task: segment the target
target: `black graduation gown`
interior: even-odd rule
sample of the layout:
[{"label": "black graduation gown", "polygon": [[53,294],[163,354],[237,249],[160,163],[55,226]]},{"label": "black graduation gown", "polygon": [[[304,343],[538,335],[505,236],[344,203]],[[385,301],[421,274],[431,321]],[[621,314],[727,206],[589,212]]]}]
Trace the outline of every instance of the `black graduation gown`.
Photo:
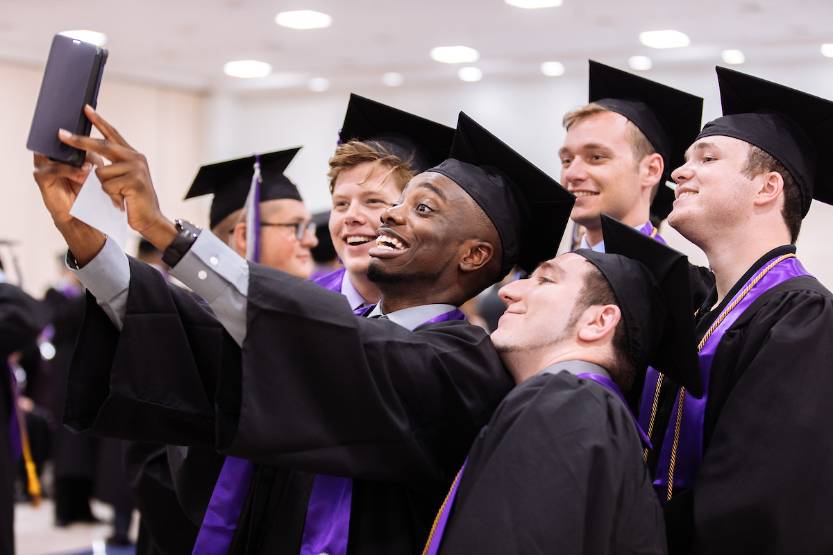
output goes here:
[{"label": "black graduation gown", "polygon": [[562,372],[557,374],[540,374],[525,381],[507,395],[473,445],[464,471],[439,553],[443,555],[483,554],[518,555],[541,554],[665,554],[665,539],[661,508],[653,492],[649,476],[641,457],[641,442],[630,412],[624,403],[599,384]]},{"label": "black graduation gown", "polygon": [[[833,531],[828,522],[833,510],[833,436],[826,418],[833,395],[833,295],[813,277],[798,277],[771,289],[754,301],[724,335],[714,355],[704,421],[704,455],[694,491],[677,491],[665,511],[670,552],[675,555],[688,553],[777,554],[808,553],[833,553]],[[784,245],[766,254],[739,280],[720,305],[709,311],[716,298],[715,291],[705,303],[696,328],[701,337],[735,294],[764,264],[783,254],[795,252],[794,247]],[[676,387],[664,387],[652,441],[657,448],[648,460],[652,467],[671,414]]]},{"label": "black graduation gown", "polygon": [[9,378],[6,360],[9,355],[35,341],[38,335],[45,324],[41,306],[38,302],[13,285],[0,283],[0,555],[10,555],[14,553],[13,512],[14,486],[17,464],[11,458],[11,439],[9,435],[10,417],[14,397]]},{"label": "black graduation gown", "polygon": [[436,509],[477,432],[512,383],[484,330],[459,321],[426,325],[412,332],[389,321],[355,318],[343,296],[273,270],[251,264],[247,316],[247,335],[241,351],[204,306],[188,293],[166,286],[157,272],[131,259],[131,280],[123,329],[119,333],[91,299],[69,381],[65,422],[76,429],[91,429],[101,434],[179,445],[212,446],[259,463],[232,550],[236,553],[298,553],[313,473],[354,477],[349,553],[419,553]]}]

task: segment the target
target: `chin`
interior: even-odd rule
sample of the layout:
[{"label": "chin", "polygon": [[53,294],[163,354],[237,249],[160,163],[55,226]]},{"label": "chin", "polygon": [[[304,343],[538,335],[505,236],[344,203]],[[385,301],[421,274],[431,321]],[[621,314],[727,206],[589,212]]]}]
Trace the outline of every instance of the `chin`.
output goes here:
[{"label": "chin", "polygon": [[367,270],[367,274],[369,281],[376,283],[397,283],[407,280],[404,276],[391,272],[387,271],[379,261],[370,261]]},{"label": "chin", "polygon": [[348,257],[342,258],[343,264],[348,273],[366,275],[368,272],[371,261],[369,255],[360,258],[358,257]]}]

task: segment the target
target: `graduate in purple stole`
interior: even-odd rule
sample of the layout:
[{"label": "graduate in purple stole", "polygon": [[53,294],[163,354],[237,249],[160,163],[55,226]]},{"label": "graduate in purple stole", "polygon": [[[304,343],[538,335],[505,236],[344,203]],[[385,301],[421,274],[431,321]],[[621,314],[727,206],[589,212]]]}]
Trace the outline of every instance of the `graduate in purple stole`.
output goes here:
[{"label": "graduate in purple stole", "polygon": [[702,98],[591,60],[589,64],[589,103],[566,114],[563,119],[566,136],[558,155],[562,163],[561,182],[578,197],[570,218],[586,232],[574,248],[590,248],[604,253],[600,215],[607,214],[659,240],[658,227],[671,210],[673,191],[665,183],[670,180],[670,172],[681,163],[684,151],[699,131],[703,104]]},{"label": "graduate in purple stole", "polygon": [[833,102],[725,68],[717,68],[723,116],[707,123],[686,153],[686,162],[672,173],[677,185],[669,224],[706,253],[717,284],[697,312],[700,371],[705,393],[700,399],[669,377],[656,373],[646,384],[640,417],[649,429],[654,447],[647,455],[658,494],[665,507],[670,551],[675,554],[693,553],[772,554],[833,552],[833,529],[828,525],[833,495],[833,443],[826,417],[833,394],[833,296],[797,260],[795,242],[813,199],[833,204],[833,182],[824,168],[825,157],[833,150]]},{"label": "graduate in purple stole", "polygon": [[[357,318],[343,297],[304,280],[242,260],[214,235],[181,220],[176,225],[160,214],[143,160],[106,121],[89,109],[87,115],[119,144],[107,157],[139,162],[126,180],[132,222],[154,222],[141,228],[151,242],[163,246],[172,275],[191,287],[212,306],[212,315],[187,295],[160,282],[155,272],[117,253],[108,240],[67,215],[61,207],[61,180],[77,175],[39,158],[36,180],[79,265],[78,275],[98,298],[89,304],[88,324],[77,347],[68,424],[106,434],[206,445],[258,463],[228,550],[232,553],[305,553],[308,516],[320,508],[307,503],[310,474],[352,478],[351,514],[346,545],[318,534],[328,554],[418,553],[439,503],[476,434],[512,383],[484,330],[462,320],[457,307],[517,265],[529,269],[554,255],[574,198],[547,175],[464,114],[460,114],[449,159],[412,178],[396,205],[386,210],[371,256],[370,273],[383,295],[367,318]],[[73,137],[92,152],[113,144]],[[104,284],[95,280],[108,276],[103,267],[118,275]],[[148,314],[165,315],[147,326]],[[327,522],[314,521],[316,530],[327,530]],[[106,165],[97,172],[109,180]]]},{"label": "graduate in purple stole", "polygon": [[686,257],[617,221],[601,216],[607,254],[581,248],[541,264],[530,277],[504,286],[500,292],[508,307],[491,337],[516,383],[474,442],[465,464],[440,511],[424,553],[432,555],[557,553],[567,555],[663,554],[667,551],[661,507],[652,490],[650,478],[641,456],[647,441],[624,397],[650,365],[668,369],[675,379],[697,391],[699,385]]},{"label": "graduate in purple stole", "polygon": [[[209,216],[209,225],[212,231],[226,238],[240,255],[256,250],[263,264],[303,278],[308,277],[312,267],[310,250],[316,241],[311,230],[309,213],[296,186],[284,173],[300,148],[279,151],[206,165],[200,168],[186,196],[190,198],[213,193]],[[188,552],[192,549],[225,459],[212,448],[157,445],[152,443],[131,443],[127,451],[132,485],[142,517],[137,544],[137,553],[175,553]],[[256,157],[259,163],[260,180],[255,203],[260,209],[258,215],[260,220],[254,228],[247,220],[244,206],[252,191],[252,179]]]}]

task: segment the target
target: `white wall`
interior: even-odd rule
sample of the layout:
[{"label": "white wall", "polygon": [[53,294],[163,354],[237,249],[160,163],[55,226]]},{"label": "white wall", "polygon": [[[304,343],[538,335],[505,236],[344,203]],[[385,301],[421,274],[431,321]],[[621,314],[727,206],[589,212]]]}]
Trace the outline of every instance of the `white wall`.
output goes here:
[{"label": "white wall", "polygon": [[[260,151],[305,145],[287,172],[299,185],[311,210],[326,209],[329,204],[326,175],[327,159],[334,149],[349,91],[332,91],[325,93],[255,93],[214,95],[206,105],[205,121],[207,157],[218,159]],[[444,86],[367,89],[356,92],[453,126],[458,112],[461,108],[553,176],[560,172],[556,154],[564,135],[560,119],[565,112],[583,103],[587,94],[586,75],[574,74],[555,79],[545,78],[514,81],[489,82],[488,74],[480,83],[454,82]],[[798,243],[799,252],[807,268],[829,286],[833,286],[833,266],[826,241],[833,219],[833,207],[814,202]],[[785,66],[746,65],[741,69],[833,100],[833,60],[826,63]],[[720,115],[719,99],[713,66],[688,65],[676,71],[652,71],[645,76],[705,97],[704,122]],[[706,265],[706,260],[701,251],[666,226],[663,233],[673,246],[689,254],[694,262]]]},{"label": "white wall", "polygon": [[[203,222],[208,201],[181,203],[181,199],[201,160],[203,130],[202,121],[204,98],[194,93],[109,79],[105,77],[99,97],[99,111],[119,129],[128,141],[147,155],[163,209]],[[22,244],[16,249],[21,263],[25,289],[38,296],[57,276],[56,256],[65,246],[41,202],[40,195],[32,177],[32,154],[26,150],[25,144],[42,76],[42,68],[0,63],[0,150],[2,154],[4,181],[0,190],[0,238],[19,240]]]}]

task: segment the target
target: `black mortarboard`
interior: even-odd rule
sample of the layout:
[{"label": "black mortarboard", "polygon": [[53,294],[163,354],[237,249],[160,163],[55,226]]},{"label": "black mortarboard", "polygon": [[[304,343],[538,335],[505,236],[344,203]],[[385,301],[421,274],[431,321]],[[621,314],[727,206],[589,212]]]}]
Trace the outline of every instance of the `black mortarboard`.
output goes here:
[{"label": "black mortarboard", "polygon": [[316,213],[312,215],[312,220],[316,225],[316,236],[318,240],[317,246],[312,248],[311,252],[313,259],[316,263],[329,263],[338,257],[334,247],[328,225],[330,216],[330,210],[322,212]]},{"label": "black mortarboard", "polygon": [[414,172],[419,173],[447,158],[454,135],[454,129],[446,126],[355,94],[351,94],[342,127],[339,134],[339,142],[344,143],[353,140],[368,142],[377,142],[389,152],[407,162]]},{"label": "black mortarboard", "polygon": [[806,216],[813,198],[828,204],[833,204],[833,182],[826,173],[818,170],[819,156],[833,151],[833,102],[804,92],[725,68],[716,67],[724,116],[705,124],[697,139],[710,136],[727,136],[747,142],[763,150],[783,164],[796,181],[800,189],[802,202],[802,216]]},{"label": "black mortarboard", "polygon": [[587,249],[575,251],[596,266],[610,284],[622,313],[629,347],[637,362],[637,376],[629,399],[633,402],[640,393],[644,382],[644,370],[649,365],[666,374],[678,384],[684,386],[695,396],[700,396],[702,389],[699,371],[689,277],[689,264],[686,256],[624,224],[602,214],[602,224],[606,253],[600,253]]},{"label": "black mortarboard", "polygon": [[[214,227],[230,214],[244,206],[249,193],[253,175],[256,156],[252,156],[206,165],[201,167],[185,197],[187,199],[212,193],[214,194],[210,210],[210,228]],[[283,173],[301,147],[290,149],[259,155],[260,167],[262,182],[259,201],[286,199],[303,200],[296,186]]]},{"label": "black mortarboard", "polygon": [[663,221],[670,213],[674,199],[674,192],[664,183],[671,180],[671,172],[683,164],[685,151],[699,133],[704,99],[630,73],[590,60],[589,65],[589,100],[623,116],[633,123],[644,135],[658,153],[663,157],[665,171],[651,207],[651,213]]},{"label": "black mortarboard", "polygon": [[556,181],[516,152],[461,111],[449,158],[428,171],[442,174],[454,181],[473,198],[495,226],[502,243],[502,275],[516,264],[530,273],[541,262],[555,255],[575,200],[573,196]]}]

